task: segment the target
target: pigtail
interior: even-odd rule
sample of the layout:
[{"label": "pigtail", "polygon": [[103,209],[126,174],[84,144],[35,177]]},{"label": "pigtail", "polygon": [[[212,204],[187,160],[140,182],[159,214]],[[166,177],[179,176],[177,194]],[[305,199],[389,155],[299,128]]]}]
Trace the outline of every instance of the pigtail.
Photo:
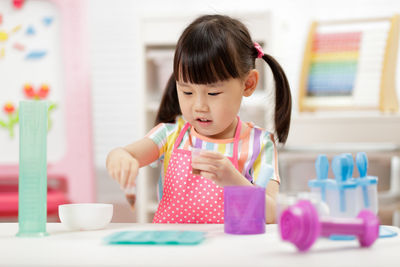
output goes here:
[{"label": "pigtail", "polygon": [[182,114],[180,110],[175,79],[173,73],[168,81],[158,110],[155,121],[155,125],[162,123],[174,123],[177,116]]},{"label": "pigtail", "polygon": [[270,67],[272,71],[274,77],[275,83],[275,113],[274,117],[275,129],[278,139],[280,143],[285,143],[287,139],[289,131],[291,117],[292,103],[289,83],[283,70],[279,63],[271,56],[265,53],[262,57],[267,63]]}]

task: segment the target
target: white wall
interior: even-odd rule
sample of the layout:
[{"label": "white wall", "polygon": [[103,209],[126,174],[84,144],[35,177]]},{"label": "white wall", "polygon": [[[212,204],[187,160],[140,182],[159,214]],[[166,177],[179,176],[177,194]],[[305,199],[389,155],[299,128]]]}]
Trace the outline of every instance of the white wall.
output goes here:
[{"label": "white wall", "polygon": [[[270,53],[278,59],[285,69],[292,87],[292,91],[296,106],[297,87],[304,44],[310,21],[314,19],[330,19],[394,15],[395,12],[400,13],[400,1],[394,0],[285,0],[274,1],[266,0],[239,1],[225,0],[217,1],[171,0],[167,1],[157,0],[140,1],[136,0],[89,0],[88,19],[89,24],[92,70],[93,105],[95,160],[98,175],[100,200],[113,200],[123,201],[123,196],[119,192],[118,186],[106,176],[104,163],[107,153],[111,148],[127,144],[139,138],[142,130],[137,128],[144,123],[138,115],[143,110],[143,103],[135,101],[142,92],[138,91],[140,87],[137,82],[142,72],[136,68],[138,45],[138,19],[143,15],[193,14],[206,13],[258,12],[262,10],[271,10],[273,18],[272,23],[273,33],[271,37],[272,41]],[[397,87],[399,92],[400,85],[398,80]]]}]

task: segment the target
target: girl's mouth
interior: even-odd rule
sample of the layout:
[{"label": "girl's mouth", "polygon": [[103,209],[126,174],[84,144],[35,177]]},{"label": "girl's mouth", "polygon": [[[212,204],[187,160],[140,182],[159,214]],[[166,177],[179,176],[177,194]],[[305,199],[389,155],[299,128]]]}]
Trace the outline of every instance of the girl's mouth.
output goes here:
[{"label": "girl's mouth", "polygon": [[212,121],[207,119],[201,118],[197,118],[196,121],[201,125],[207,125],[211,123]]}]

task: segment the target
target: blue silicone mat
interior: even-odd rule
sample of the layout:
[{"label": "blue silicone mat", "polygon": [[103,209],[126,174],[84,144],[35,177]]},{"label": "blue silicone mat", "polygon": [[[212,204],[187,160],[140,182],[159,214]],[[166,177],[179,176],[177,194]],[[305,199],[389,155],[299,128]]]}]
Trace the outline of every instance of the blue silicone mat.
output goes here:
[{"label": "blue silicone mat", "polygon": [[[398,235],[397,232],[396,232],[388,227],[383,225],[382,224],[379,228],[379,238],[387,238],[394,237]],[[334,240],[342,240],[340,241],[347,240],[353,240],[357,238],[355,236],[347,235],[331,235],[329,238],[329,239]]]},{"label": "blue silicone mat", "polygon": [[149,245],[195,245],[200,243],[204,240],[205,236],[205,232],[193,231],[120,231],[105,237],[104,241],[109,244],[123,244],[130,245],[128,244]]}]

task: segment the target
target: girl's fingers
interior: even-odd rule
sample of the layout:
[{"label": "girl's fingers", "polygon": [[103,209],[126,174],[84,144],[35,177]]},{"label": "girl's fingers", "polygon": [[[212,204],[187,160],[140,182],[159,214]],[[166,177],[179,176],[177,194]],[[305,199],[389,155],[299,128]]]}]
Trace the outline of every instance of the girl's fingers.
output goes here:
[{"label": "girl's fingers", "polygon": [[224,155],[220,154],[222,153],[211,151],[203,150],[199,153],[201,154],[197,157],[194,158],[203,158],[201,157],[205,158],[214,159],[214,160],[216,159],[220,159],[224,158]]},{"label": "girl's fingers", "polygon": [[125,162],[122,167],[123,175],[122,174],[123,179],[121,182],[121,186],[124,188],[131,187],[135,185],[135,181],[137,174],[137,168],[134,162],[128,161],[130,162]]},{"label": "girl's fingers", "polygon": [[204,163],[192,163],[192,169],[197,169],[203,171],[212,172],[210,173],[215,173],[218,169],[217,167],[212,164]]},{"label": "girl's fingers", "polygon": [[119,168],[115,170],[113,174],[114,179],[119,183],[121,183],[121,172],[120,174],[121,170],[120,168]]},{"label": "girl's fingers", "polygon": [[130,171],[127,183],[127,187],[129,188],[130,187],[134,187],[136,185],[135,182],[137,174],[137,170],[132,164],[130,170]]},{"label": "girl's fingers", "polygon": [[135,183],[136,177],[138,173],[138,166],[139,168],[137,161],[129,159],[120,158],[117,162],[112,163],[108,164],[107,169],[109,175],[120,184],[121,189],[125,189],[129,186],[135,186]]},{"label": "girl's fingers", "polygon": [[130,165],[129,162],[122,162],[121,165],[121,180],[120,184],[122,188],[126,188],[128,181],[129,173],[130,169]]},{"label": "girl's fingers", "polygon": [[221,162],[217,160],[212,160],[204,158],[194,161],[193,161],[191,165],[193,169],[197,169],[207,171],[216,173],[221,166]]},{"label": "girl's fingers", "polygon": [[126,186],[126,178],[125,171],[123,170],[121,170],[120,183],[121,189],[124,189]]},{"label": "girl's fingers", "polygon": [[121,169],[119,168],[115,168],[112,172],[112,176],[114,180],[116,180],[120,185],[121,181]]},{"label": "girl's fingers", "polygon": [[217,166],[220,164],[220,159],[206,157],[200,156],[196,157],[192,160],[192,165],[195,164],[205,164]]},{"label": "girl's fingers", "polygon": [[205,171],[200,171],[200,175],[203,177],[208,179],[214,182],[216,182],[216,178],[217,176],[213,173]]}]

